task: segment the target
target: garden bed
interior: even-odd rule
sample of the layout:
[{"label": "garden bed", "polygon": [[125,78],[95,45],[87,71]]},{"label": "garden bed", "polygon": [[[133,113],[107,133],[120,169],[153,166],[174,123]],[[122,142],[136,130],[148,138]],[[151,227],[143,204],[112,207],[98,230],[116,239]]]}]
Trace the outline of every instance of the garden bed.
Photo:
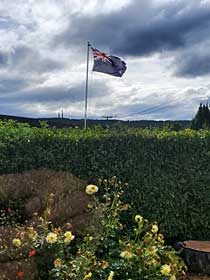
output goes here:
[{"label": "garden bed", "polygon": [[189,275],[191,274],[187,275],[186,277],[181,277],[177,280],[210,280],[210,276],[206,276],[196,275],[191,275],[193,274]]}]

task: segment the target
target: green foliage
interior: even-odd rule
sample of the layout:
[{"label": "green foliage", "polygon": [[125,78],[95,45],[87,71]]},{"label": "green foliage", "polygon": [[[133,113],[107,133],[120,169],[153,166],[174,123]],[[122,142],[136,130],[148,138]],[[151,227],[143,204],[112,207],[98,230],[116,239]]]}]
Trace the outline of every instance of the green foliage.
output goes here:
[{"label": "green foliage", "polygon": [[85,132],[79,129],[62,129],[52,130],[46,127],[40,128],[31,128],[27,125],[11,122],[0,122],[0,174],[20,172],[28,169],[44,167],[56,170],[67,170],[84,179],[92,181],[96,178],[106,178],[117,174],[120,179],[130,184],[126,192],[126,200],[132,202],[133,209],[149,219],[158,221],[162,232],[169,238],[188,239],[208,239],[210,227],[210,131],[204,130],[196,131],[188,129],[184,131],[133,129],[128,129],[124,131],[115,130],[111,131],[98,129],[89,129]]},{"label": "green foliage", "polygon": [[[86,188],[86,194],[92,196],[92,201],[89,205],[89,211],[97,214],[100,219],[101,225],[101,230],[93,234],[93,236],[87,235],[81,239],[73,235],[71,231],[65,229],[71,225],[68,223],[62,228],[55,228],[49,220],[49,216],[53,207],[54,195],[49,193],[47,207],[42,217],[40,217],[41,222],[38,232],[31,227],[27,227],[24,232],[24,236],[21,241],[19,238],[13,239],[13,244],[17,249],[21,253],[25,245],[29,246],[33,248],[29,253],[29,257],[35,257],[35,261],[39,260],[39,274],[38,279],[43,280],[76,280],[80,279],[86,280],[90,279],[95,280],[116,280],[145,279],[174,280],[178,276],[184,274],[186,268],[183,261],[177,254],[173,248],[164,244],[164,236],[158,233],[158,228],[157,224],[151,224],[140,215],[133,216],[132,219],[136,225],[130,230],[125,230],[125,225],[121,223],[121,213],[129,209],[128,205],[123,203],[124,191],[128,186],[117,181],[117,177],[113,177],[109,180],[101,180],[98,186],[89,184]],[[98,190],[102,190],[103,195],[97,195]],[[23,235],[22,230],[17,236]],[[28,241],[32,233],[32,238]]]}]

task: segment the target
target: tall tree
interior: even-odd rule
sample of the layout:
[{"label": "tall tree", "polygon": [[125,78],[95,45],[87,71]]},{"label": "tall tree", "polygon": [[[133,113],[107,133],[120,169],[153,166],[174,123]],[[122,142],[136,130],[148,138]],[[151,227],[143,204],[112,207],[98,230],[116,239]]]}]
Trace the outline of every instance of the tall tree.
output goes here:
[{"label": "tall tree", "polygon": [[209,104],[204,104],[200,103],[200,105],[196,114],[191,123],[191,128],[194,129],[198,130],[204,128],[209,128],[210,126],[210,115]]}]

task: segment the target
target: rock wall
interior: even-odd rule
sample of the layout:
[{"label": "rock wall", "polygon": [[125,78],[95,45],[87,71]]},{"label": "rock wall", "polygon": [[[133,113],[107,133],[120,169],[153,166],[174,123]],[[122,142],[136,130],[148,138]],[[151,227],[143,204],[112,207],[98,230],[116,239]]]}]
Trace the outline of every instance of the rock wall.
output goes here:
[{"label": "rock wall", "polygon": [[[95,230],[96,217],[87,212],[87,206],[91,199],[85,192],[86,182],[67,172],[60,172],[44,169],[33,170],[17,174],[0,175],[0,196],[12,199],[24,199],[24,214],[27,219],[27,224],[35,223],[35,225],[40,222],[35,214],[41,215],[46,207],[47,197],[49,193],[53,193],[55,195],[53,207],[50,220],[57,225],[63,225],[68,222],[72,224],[72,230],[76,236],[86,233],[87,229],[90,232]],[[35,264],[31,259],[25,259],[25,256],[21,259],[15,255],[11,247],[12,245],[12,240],[16,233],[15,229],[7,227],[0,227],[0,280],[12,280],[19,279],[17,275],[18,271],[22,272],[22,267],[24,267],[24,279],[33,280],[37,279]],[[5,249],[5,245],[8,247]]]}]

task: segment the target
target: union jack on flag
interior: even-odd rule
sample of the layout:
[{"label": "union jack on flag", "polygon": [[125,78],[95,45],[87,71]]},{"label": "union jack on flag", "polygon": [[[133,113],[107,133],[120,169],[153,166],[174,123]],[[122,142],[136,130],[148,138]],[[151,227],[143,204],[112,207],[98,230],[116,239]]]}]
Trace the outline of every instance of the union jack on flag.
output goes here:
[{"label": "union jack on flag", "polygon": [[115,76],[120,77],[123,75],[127,68],[126,65],[127,64],[118,57],[114,56],[113,56],[106,53],[100,51],[96,49],[91,47],[93,54],[94,60],[93,71],[100,72]]},{"label": "union jack on flag", "polygon": [[107,62],[111,63],[110,57],[111,56],[103,52],[100,52],[99,50],[92,48],[94,59],[95,60],[102,60],[102,62]]}]

